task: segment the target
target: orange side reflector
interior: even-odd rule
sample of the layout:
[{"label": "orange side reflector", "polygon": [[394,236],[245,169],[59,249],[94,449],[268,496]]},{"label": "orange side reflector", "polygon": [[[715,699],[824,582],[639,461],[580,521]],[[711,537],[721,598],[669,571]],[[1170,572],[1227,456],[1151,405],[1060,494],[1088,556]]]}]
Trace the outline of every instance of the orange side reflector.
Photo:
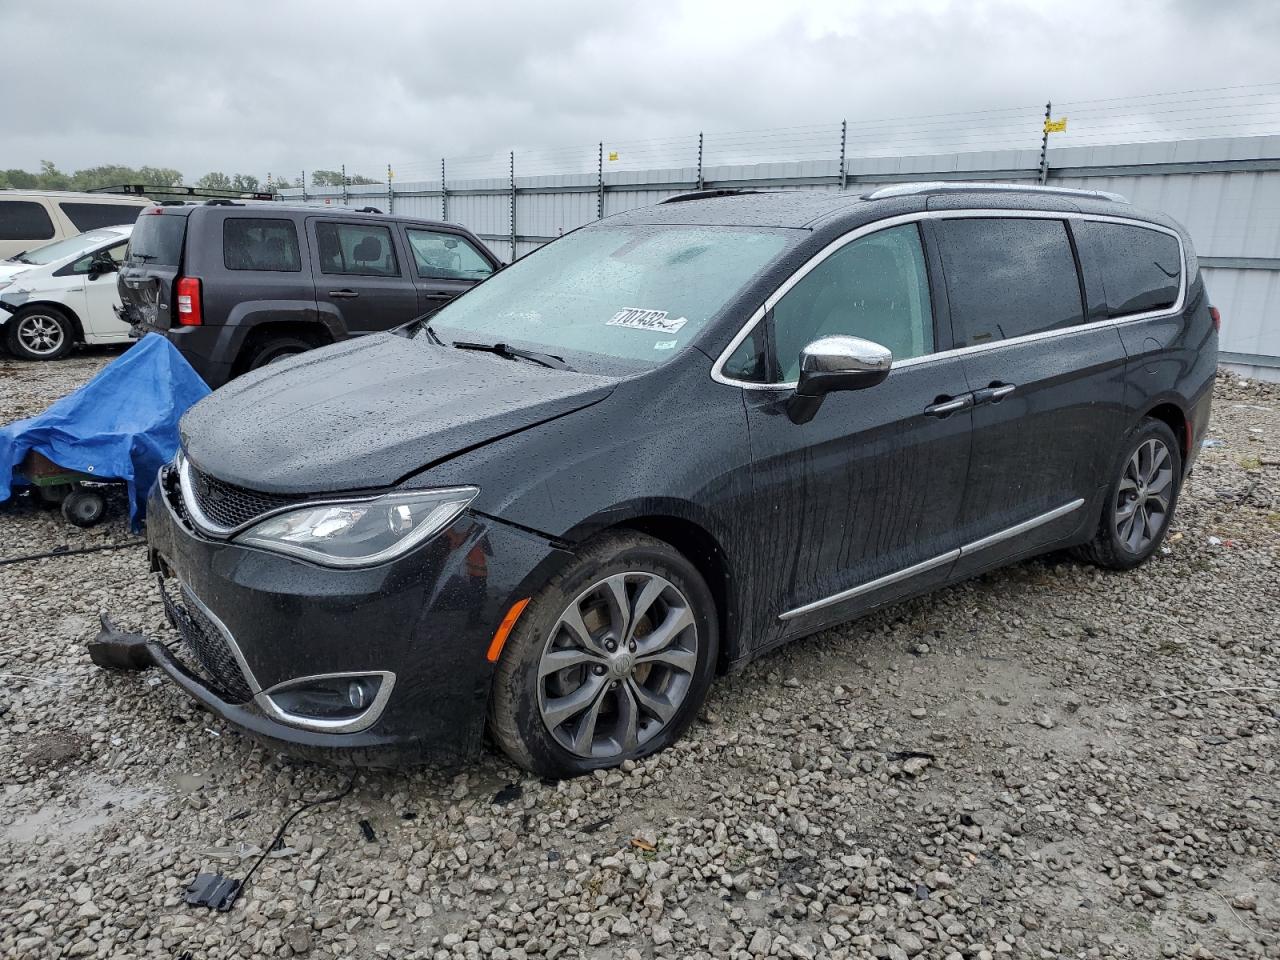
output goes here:
[{"label": "orange side reflector", "polygon": [[496,662],[500,655],[507,639],[517,620],[532,598],[524,598],[514,603],[504,617],[495,633],[487,652],[487,661]]}]

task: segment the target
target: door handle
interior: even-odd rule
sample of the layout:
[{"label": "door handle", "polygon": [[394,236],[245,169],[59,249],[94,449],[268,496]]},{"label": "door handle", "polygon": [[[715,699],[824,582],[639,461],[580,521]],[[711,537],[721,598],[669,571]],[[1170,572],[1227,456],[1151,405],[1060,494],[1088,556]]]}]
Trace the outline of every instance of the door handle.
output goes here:
[{"label": "door handle", "polygon": [[454,294],[436,292],[438,293],[425,293],[424,296],[426,299],[437,300],[448,300],[453,298]]},{"label": "door handle", "polygon": [[998,403],[1016,390],[1016,385],[996,382],[987,387],[973,392],[974,406],[986,403]]},{"label": "door handle", "polygon": [[354,291],[349,289],[342,289],[340,290],[333,290],[329,291],[329,296],[338,299],[346,299],[357,298],[359,295],[358,291]]},{"label": "door handle", "polygon": [[973,405],[973,394],[966,394],[958,397],[945,399],[941,398],[933,404],[925,408],[925,414],[939,418],[945,418],[956,412],[968,408]]}]

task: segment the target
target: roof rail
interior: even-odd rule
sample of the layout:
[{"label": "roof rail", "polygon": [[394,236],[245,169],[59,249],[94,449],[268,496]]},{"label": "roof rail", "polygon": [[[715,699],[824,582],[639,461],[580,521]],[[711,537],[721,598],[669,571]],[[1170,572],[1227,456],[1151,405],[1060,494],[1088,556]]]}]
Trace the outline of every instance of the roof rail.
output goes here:
[{"label": "roof rail", "polygon": [[238,203],[228,198],[211,198],[204,201],[204,205],[217,206],[240,206],[245,204]]},{"label": "roof rail", "polygon": [[967,181],[930,181],[895,184],[879,188],[863,195],[863,199],[872,200],[929,193],[956,192],[1027,192],[1092,198],[1124,203],[1130,202],[1127,198],[1114,192],[1041,185],[1023,185],[1014,183]]},{"label": "roof rail", "polygon": [[382,212],[379,208],[372,206],[365,206],[358,209],[354,212],[378,214],[382,214]]},{"label": "roof rail", "polygon": [[694,191],[675,195],[664,200],[660,203],[673,203],[710,198],[751,194],[761,192],[753,189],[731,188],[714,188]]}]

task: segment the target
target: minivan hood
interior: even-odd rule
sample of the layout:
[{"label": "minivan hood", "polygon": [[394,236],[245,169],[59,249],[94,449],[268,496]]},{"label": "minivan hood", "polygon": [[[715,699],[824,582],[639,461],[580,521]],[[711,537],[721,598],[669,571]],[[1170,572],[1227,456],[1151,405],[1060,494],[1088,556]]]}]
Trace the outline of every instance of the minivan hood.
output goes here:
[{"label": "minivan hood", "polygon": [[254,372],[219,389],[192,407],[180,421],[180,435],[186,455],[198,469],[237,486],[269,493],[314,494],[390,486],[411,473],[498,438],[525,430],[600,401],[612,391],[614,379],[504,359],[493,355],[439,346],[393,334],[377,334],[314,351]]}]

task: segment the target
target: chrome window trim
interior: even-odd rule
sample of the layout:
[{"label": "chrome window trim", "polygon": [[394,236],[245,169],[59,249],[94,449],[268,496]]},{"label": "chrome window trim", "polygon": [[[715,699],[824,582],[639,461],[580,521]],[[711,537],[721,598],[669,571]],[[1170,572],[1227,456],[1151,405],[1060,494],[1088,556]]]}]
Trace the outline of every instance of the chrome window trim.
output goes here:
[{"label": "chrome window trim", "polygon": [[841,591],[829,596],[786,611],[777,618],[782,621],[787,621],[884,587],[903,581],[1027,532],[1077,510],[1086,503],[1082,497],[990,535],[924,561]]},{"label": "chrome window trim", "polygon": [[712,367],[711,380],[743,389],[780,391],[796,389],[797,381],[777,383],[758,383],[729,377],[722,372],[724,364],[782,297],[823,261],[851,242],[884,229],[929,219],[998,218],[1079,220],[1119,224],[1147,229],[1173,236],[1179,245],[1181,265],[1178,298],[1171,307],[1083,323],[1079,325],[937,352],[894,362],[890,374],[895,370],[994,349],[1146,320],[1176,316],[1184,309],[1188,282],[1185,244],[1180,234],[1174,229],[1144,220],[1120,216],[1062,211],[1008,210],[985,208],[970,208],[953,210],[922,211],[886,218],[857,228],[837,238],[815,254],[784,281],[751,316],[717,358]]},{"label": "chrome window trim", "polygon": [[[334,733],[357,733],[373,725],[380,718],[395,684],[396,676],[392,671],[374,670],[357,670],[307,675],[280,682],[265,690],[256,691],[254,701],[265,714],[288,725],[317,732]],[[341,720],[324,720],[304,717],[284,711],[270,698],[273,693],[311,681],[348,678],[352,679],[372,676],[381,677],[381,682],[372,702],[366,709],[355,717]]]}]

